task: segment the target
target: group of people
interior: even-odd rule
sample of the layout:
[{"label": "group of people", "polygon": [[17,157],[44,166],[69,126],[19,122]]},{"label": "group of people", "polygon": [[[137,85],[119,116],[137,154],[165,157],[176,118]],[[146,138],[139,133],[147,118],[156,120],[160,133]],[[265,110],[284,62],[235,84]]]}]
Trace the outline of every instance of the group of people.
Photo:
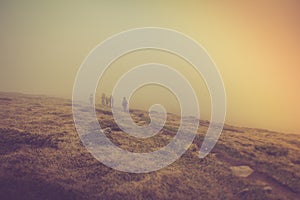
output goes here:
[{"label": "group of people", "polygon": [[[103,93],[101,97],[101,104],[104,106],[113,108],[114,104],[114,100],[111,94],[109,97],[107,96]],[[126,98],[127,97],[123,97],[122,103],[122,107],[124,112],[127,111],[128,102]],[[93,95],[92,93],[90,96],[90,104],[93,104],[93,99],[94,101]]]},{"label": "group of people", "polygon": [[101,102],[103,106],[112,107],[113,107],[113,97],[112,96],[108,97],[103,93],[101,97]]}]

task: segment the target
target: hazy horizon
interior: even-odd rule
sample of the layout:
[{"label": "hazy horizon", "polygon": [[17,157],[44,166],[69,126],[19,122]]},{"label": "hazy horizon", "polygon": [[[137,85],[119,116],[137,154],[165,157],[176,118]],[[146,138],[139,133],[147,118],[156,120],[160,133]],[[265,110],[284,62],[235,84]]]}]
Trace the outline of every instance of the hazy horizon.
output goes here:
[{"label": "hazy horizon", "polygon": [[[225,123],[238,126],[260,128],[291,133],[300,133],[300,107],[299,80],[300,68],[299,45],[300,41],[299,2],[291,1],[289,3],[279,2],[266,3],[262,2],[257,3],[253,2],[243,3],[231,1],[216,3],[203,3],[155,2],[151,3],[95,2],[90,3],[82,2],[71,3],[61,2],[36,2],[32,1],[24,2],[10,1],[0,3],[0,25],[1,29],[0,38],[1,43],[0,52],[0,91],[9,92],[19,92],[29,94],[41,94],[71,99],[73,86],[77,71],[84,59],[95,46],[114,34],[133,28],[154,26],[173,29],[183,33],[193,38],[205,48],[218,67],[223,79],[227,95],[227,115]],[[122,74],[137,65],[150,62],[164,63],[173,67],[187,77],[196,91],[199,102],[202,119],[209,120],[210,114],[210,100],[208,91],[200,75],[195,74],[192,67],[182,59],[171,54],[148,50],[131,53],[120,58],[114,62],[99,83],[97,93],[98,97],[103,92],[110,95],[114,84]],[[141,109],[146,109],[155,102],[164,104],[169,112],[178,113],[179,109],[177,100],[172,94],[164,89],[153,86],[147,86],[134,93],[131,106]]]}]

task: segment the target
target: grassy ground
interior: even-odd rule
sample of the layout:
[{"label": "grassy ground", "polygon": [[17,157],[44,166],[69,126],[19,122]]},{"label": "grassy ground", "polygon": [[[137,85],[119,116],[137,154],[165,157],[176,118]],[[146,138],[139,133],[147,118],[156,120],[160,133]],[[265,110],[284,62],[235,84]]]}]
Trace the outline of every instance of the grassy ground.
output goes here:
[{"label": "grassy ground", "polygon": [[[300,199],[300,140],[298,135],[278,133],[265,130],[225,126],[219,141],[211,153],[203,159],[199,159],[197,155],[205,134],[208,125],[207,121],[201,121],[197,136],[190,148],[181,158],[167,167],[154,172],[143,174],[133,174],[117,171],[107,167],[93,158],[81,143],[74,126],[70,100],[56,98],[8,93],[0,93],[0,199]],[[179,118],[175,115],[170,114],[163,130],[157,135],[148,139],[138,139],[125,135],[114,122],[110,111],[98,106],[97,113],[100,124],[104,127],[110,127],[113,132],[106,134],[114,143],[127,150],[137,152],[147,152],[159,149],[167,144],[177,131]],[[251,167],[255,171],[247,178],[234,176],[230,167],[244,165]],[[150,122],[147,112],[136,110],[132,110],[131,114],[134,120],[142,125]]]}]

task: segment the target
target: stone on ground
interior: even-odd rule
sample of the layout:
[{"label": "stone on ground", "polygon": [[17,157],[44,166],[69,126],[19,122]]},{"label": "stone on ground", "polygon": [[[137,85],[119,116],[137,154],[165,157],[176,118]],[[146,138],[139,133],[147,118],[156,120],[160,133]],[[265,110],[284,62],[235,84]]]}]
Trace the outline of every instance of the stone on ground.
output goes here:
[{"label": "stone on ground", "polygon": [[249,176],[253,173],[254,170],[252,169],[248,166],[234,166],[230,167],[231,170],[233,175],[239,177],[245,177],[245,178]]}]

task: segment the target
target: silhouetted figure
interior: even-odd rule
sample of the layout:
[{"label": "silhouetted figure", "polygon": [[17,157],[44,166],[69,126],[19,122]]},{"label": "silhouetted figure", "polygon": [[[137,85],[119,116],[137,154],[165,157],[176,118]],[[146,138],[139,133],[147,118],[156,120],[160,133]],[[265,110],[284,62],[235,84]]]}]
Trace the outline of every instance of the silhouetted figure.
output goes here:
[{"label": "silhouetted figure", "polygon": [[122,105],[124,112],[128,109],[127,108],[128,103],[125,97],[123,97]]},{"label": "silhouetted figure", "polygon": [[93,104],[94,97],[93,99],[93,94],[90,94],[89,101],[90,101],[90,105],[94,105]]},{"label": "silhouetted figure", "polygon": [[110,105],[109,97],[107,97],[105,98],[106,106],[109,107],[110,106],[109,103]]},{"label": "silhouetted figure", "polygon": [[101,100],[102,105],[105,106],[106,105],[106,101],[105,103],[106,100],[106,97],[104,93],[102,93]]},{"label": "silhouetted figure", "polygon": [[110,107],[113,108],[113,102],[114,104],[113,99],[112,95],[111,94],[110,99]]}]

